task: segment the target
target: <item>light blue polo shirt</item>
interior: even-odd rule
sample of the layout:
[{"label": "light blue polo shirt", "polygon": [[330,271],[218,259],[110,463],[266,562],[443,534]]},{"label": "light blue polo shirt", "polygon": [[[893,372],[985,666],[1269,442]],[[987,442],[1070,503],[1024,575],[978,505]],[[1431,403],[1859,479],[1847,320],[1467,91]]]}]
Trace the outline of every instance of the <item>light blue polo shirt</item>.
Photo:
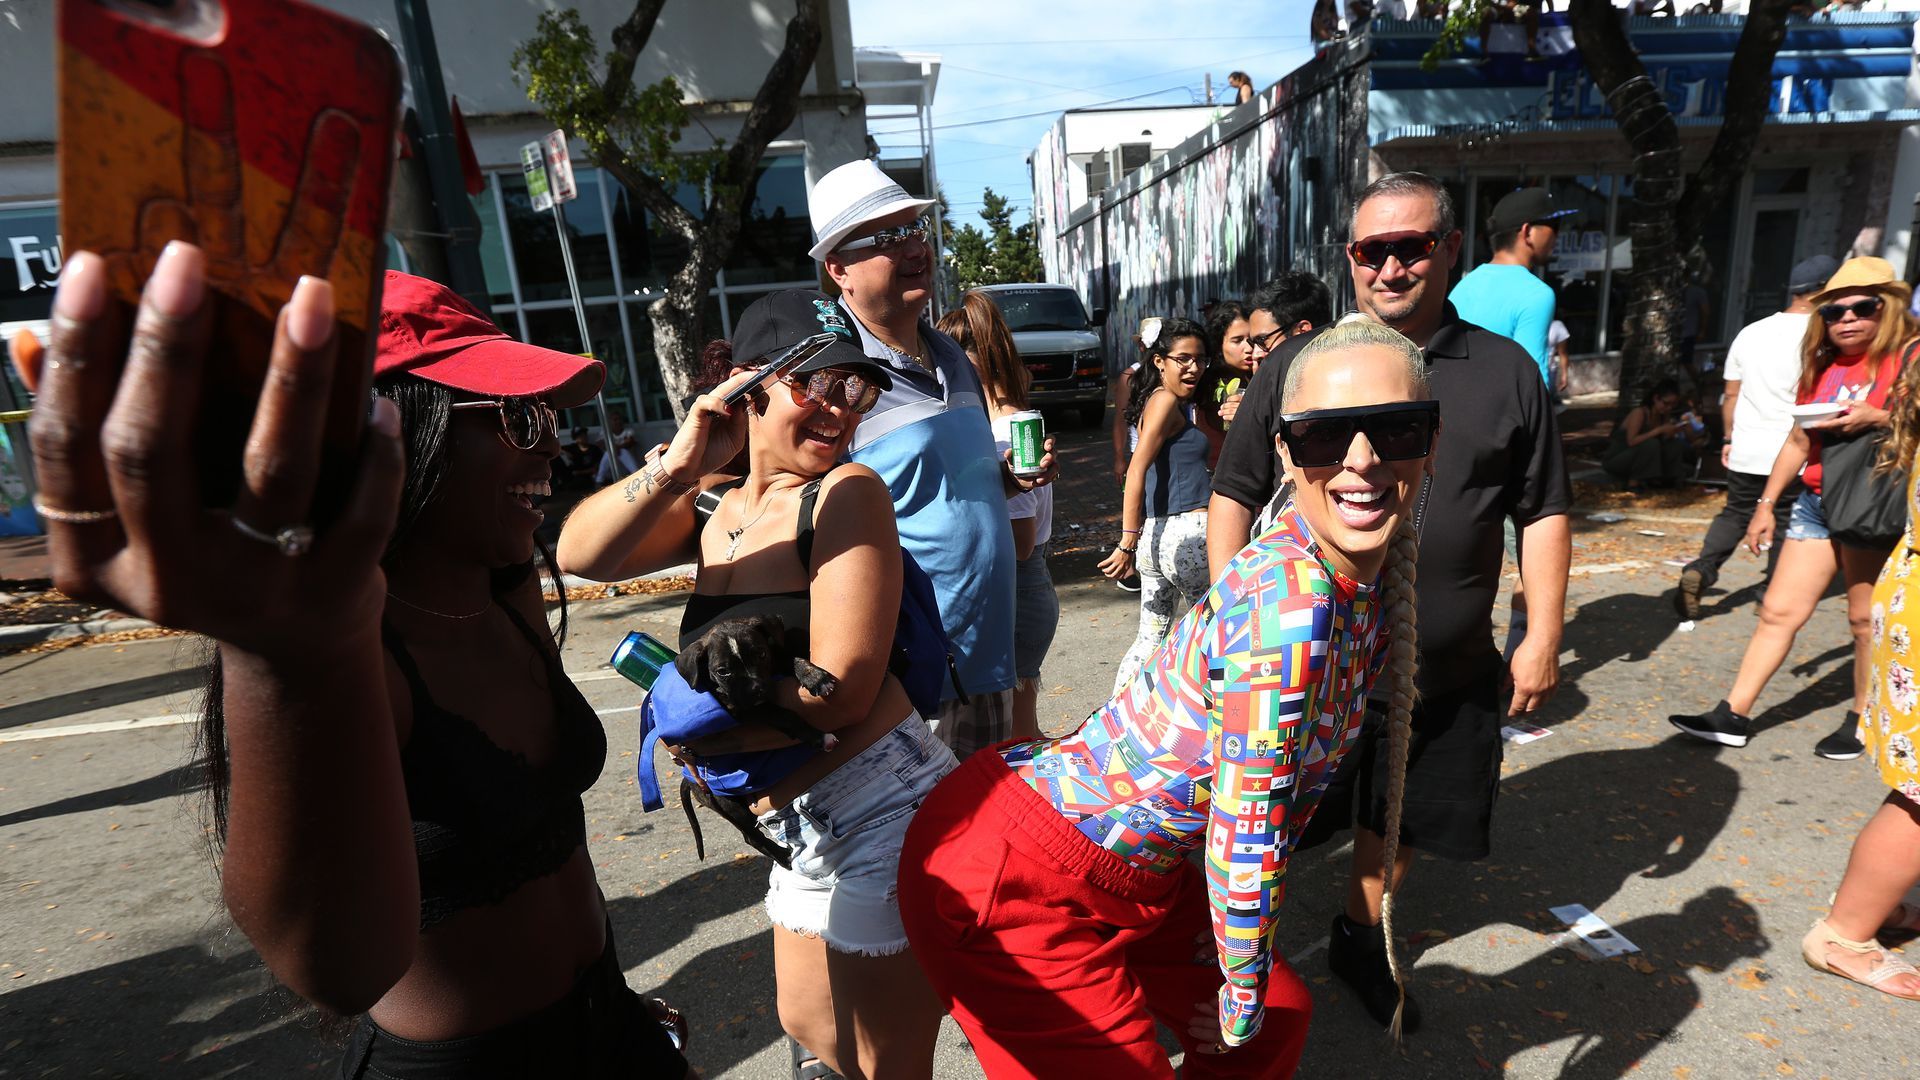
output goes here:
[{"label": "light blue polo shirt", "polygon": [[[888,485],[893,499],[901,544],[932,579],[964,689],[969,694],[1010,690],[1015,682],[1013,651],[1016,561],[999,458],[977,373],[958,344],[922,320],[919,331],[931,348],[937,376],[886,349],[849,310],[848,322],[859,334],[864,353],[889,367],[895,382],[856,427],[848,457],[875,470]],[[942,700],[956,698],[954,687],[947,686]]]}]

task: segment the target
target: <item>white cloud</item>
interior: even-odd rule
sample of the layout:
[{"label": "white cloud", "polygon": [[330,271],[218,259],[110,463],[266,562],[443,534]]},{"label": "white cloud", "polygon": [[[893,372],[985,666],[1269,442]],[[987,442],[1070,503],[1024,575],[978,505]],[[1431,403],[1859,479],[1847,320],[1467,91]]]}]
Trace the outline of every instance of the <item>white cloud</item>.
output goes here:
[{"label": "white cloud", "polygon": [[[1023,215],[1032,200],[1025,159],[1061,110],[1137,96],[1143,105],[1195,101],[1210,71],[1217,101],[1226,93],[1226,74],[1235,68],[1249,71],[1257,88],[1269,85],[1310,57],[1306,33],[1311,0],[1166,0],[1155,3],[1121,0],[978,0],[946,8],[888,0],[850,0],[854,43],[940,54],[943,63],[933,108],[937,169],[959,223],[976,222],[983,187],[1010,197]],[[911,134],[879,137],[883,146],[912,142]],[[874,121],[875,130],[910,128],[911,123]]]}]

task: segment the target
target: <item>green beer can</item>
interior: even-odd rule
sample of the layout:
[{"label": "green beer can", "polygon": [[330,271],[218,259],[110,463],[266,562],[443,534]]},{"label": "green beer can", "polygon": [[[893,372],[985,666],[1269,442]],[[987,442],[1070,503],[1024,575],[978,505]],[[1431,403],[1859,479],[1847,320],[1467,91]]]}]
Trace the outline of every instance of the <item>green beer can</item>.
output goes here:
[{"label": "green beer can", "polygon": [[661,642],[644,632],[634,631],[625,637],[612,654],[611,663],[615,670],[644,690],[650,691],[663,668],[673,663],[677,654]]},{"label": "green beer can", "polygon": [[1043,471],[1041,464],[1044,454],[1044,417],[1039,411],[1024,411],[1012,415],[1009,419],[1012,462],[1012,471],[1015,476],[1026,478],[1040,475]]}]

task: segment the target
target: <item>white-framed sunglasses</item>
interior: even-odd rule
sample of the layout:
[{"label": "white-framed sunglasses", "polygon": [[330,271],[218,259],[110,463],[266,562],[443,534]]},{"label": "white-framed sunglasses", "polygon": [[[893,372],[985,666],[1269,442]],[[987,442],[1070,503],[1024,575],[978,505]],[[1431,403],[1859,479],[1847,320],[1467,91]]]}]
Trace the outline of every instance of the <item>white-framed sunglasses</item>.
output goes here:
[{"label": "white-framed sunglasses", "polygon": [[881,230],[868,236],[843,243],[835,250],[839,252],[853,251],[870,247],[883,251],[910,240],[925,240],[930,236],[931,228],[929,219],[922,217],[909,224]]}]

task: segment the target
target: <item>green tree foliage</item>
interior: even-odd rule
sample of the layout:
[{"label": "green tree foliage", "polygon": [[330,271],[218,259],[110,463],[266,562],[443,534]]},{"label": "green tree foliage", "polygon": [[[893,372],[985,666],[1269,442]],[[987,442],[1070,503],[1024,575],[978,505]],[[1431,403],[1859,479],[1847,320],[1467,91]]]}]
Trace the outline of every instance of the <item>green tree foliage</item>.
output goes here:
[{"label": "green tree foliage", "polygon": [[1044,280],[1044,270],[1032,221],[1013,226],[1008,200],[987,187],[983,195],[983,208],[979,215],[987,225],[986,232],[971,224],[962,225],[948,233],[947,259],[955,287],[962,291],[989,284],[1035,282]]}]

